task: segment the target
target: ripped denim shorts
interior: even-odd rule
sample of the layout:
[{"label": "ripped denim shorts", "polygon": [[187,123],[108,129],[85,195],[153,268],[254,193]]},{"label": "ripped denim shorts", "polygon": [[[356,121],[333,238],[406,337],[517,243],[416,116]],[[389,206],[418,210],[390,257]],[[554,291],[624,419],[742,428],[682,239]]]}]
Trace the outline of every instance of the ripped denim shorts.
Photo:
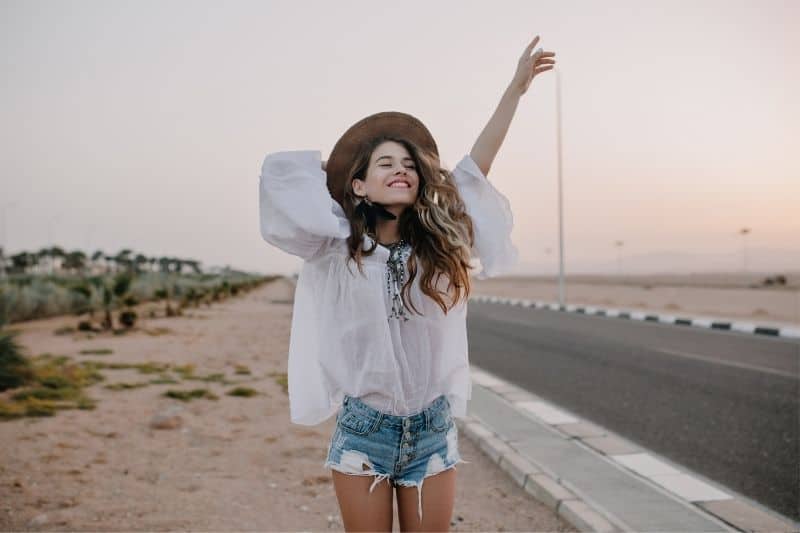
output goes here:
[{"label": "ripped denim shorts", "polygon": [[425,478],[451,468],[459,463],[468,461],[461,459],[458,449],[458,432],[456,423],[451,414],[449,401],[442,394],[418,414],[406,416],[391,415],[377,410],[356,398],[345,395],[342,407],[337,415],[335,429],[328,448],[327,458],[324,467],[354,475],[372,475],[376,476],[370,488],[371,493],[377,483],[385,479],[393,486],[417,486],[419,499],[418,514],[422,521],[422,486]]}]

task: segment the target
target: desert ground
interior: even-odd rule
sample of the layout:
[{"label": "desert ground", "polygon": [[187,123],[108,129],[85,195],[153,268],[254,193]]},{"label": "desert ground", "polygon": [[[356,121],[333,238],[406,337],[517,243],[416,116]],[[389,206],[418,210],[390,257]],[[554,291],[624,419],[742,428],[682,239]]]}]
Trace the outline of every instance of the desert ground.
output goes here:
[{"label": "desert ground", "polygon": [[[136,330],[123,335],[76,333],[56,335],[55,330],[77,323],[78,318],[69,316],[12,324],[27,355],[48,353],[81,360],[166,366],[157,375],[177,383],[149,383],[155,374],[142,373],[149,367],[101,370],[106,380],[87,387],[86,393],[98,402],[93,410],[59,410],[54,416],[0,420],[0,530],[121,531],[218,530],[298,531],[343,530],[330,472],[322,467],[335,422],[333,418],[313,427],[291,424],[285,386],[293,284],[282,279],[211,307],[188,308],[181,317],[140,318]],[[471,463],[459,464],[452,531],[576,531],[522,490],[466,438],[459,439],[461,456]],[[186,391],[199,387],[211,394],[186,401],[164,396],[167,390]],[[236,386],[255,389],[255,396],[234,396],[226,394]],[[105,355],[79,353],[90,349],[111,351]],[[400,531],[395,508],[394,531]]]},{"label": "desert ground", "polygon": [[[567,276],[565,280],[565,300],[567,304],[583,304],[632,310],[653,311],[679,316],[683,314],[724,318],[750,323],[786,325],[794,327],[800,325],[800,272],[790,272],[786,277],[786,286],[768,286],[763,283],[769,274],[741,274],[731,273],[684,275],[646,275],[622,277],[579,275]],[[552,277],[501,276],[484,280],[473,280],[473,294],[491,295],[504,297],[557,302],[559,293],[558,280]]]}]

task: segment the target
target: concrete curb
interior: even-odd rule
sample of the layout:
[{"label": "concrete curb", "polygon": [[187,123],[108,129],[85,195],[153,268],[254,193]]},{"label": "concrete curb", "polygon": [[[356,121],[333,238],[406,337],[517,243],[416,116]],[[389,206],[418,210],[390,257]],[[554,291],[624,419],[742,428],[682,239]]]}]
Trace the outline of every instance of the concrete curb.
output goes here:
[{"label": "concrete curb", "polygon": [[650,321],[662,323],[725,330],[732,330],[747,333],[800,339],[800,327],[780,327],[754,324],[745,322],[733,322],[728,319],[704,317],[678,316],[630,310],[592,306],[566,305],[560,305],[556,302],[548,302],[492,296],[493,295],[471,295],[469,299],[480,302],[501,303],[531,308],[553,310],[634,320]]},{"label": "concrete curb", "polygon": [[[781,532],[800,531],[800,525],[748,498],[667,460],[606,429],[587,421],[473,365],[471,372],[474,383],[492,391],[532,419],[601,457],[627,470],[647,483],[658,485],[677,499],[737,531],[758,532]],[[522,455],[514,448],[515,442],[506,440],[491,430],[475,415],[456,420],[460,430],[521,487],[579,530],[600,532],[633,531],[630,526],[592,501],[591,496],[583,494],[545,465],[535,463]],[[662,484],[669,478],[682,480],[685,486],[677,488]],[[685,492],[687,485],[695,492],[694,496]],[[696,495],[699,489],[704,495]]]},{"label": "concrete curb", "polygon": [[525,491],[541,502],[566,521],[581,531],[608,532],[624,531],[624,529],[617,527],[585,502],[577,495],[558,482],[558,478],[544,471],[538,466],[529,461],[482,424],[479,420],[473,417],[455,420],[463,434],[475,443],[477,447],[503,470]]}]

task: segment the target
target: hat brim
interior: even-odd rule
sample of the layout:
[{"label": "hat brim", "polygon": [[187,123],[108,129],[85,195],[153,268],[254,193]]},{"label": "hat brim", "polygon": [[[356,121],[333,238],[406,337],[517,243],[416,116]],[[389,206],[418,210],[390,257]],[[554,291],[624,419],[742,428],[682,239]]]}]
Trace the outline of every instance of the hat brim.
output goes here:
[{"label": "hat brim", "polygon": [[350,168],[357,152],[363,143],[378,136],[389,135],[408,140],[414,143],[422,149],[438,157],[438,149],[431,133],[421,121],[409,114],[393,111],[375,113],[360,120],[350,127],[341,137],[335,145],[326,164],[327,184],[331,195],[339,204],[343,204],[344,190]]}]

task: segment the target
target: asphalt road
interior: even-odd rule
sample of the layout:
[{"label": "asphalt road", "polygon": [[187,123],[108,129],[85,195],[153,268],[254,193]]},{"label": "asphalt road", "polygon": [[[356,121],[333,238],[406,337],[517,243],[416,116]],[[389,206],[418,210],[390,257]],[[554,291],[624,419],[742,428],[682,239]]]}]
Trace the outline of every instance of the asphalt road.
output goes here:
[{"label": "asphalt road", "polygon": [[791,339],[548,310],[537,310],[504,304],[470,301],[467,322],[471,362],[523,388],[744,495],[792,519],[800,521],[800,341]]}]

